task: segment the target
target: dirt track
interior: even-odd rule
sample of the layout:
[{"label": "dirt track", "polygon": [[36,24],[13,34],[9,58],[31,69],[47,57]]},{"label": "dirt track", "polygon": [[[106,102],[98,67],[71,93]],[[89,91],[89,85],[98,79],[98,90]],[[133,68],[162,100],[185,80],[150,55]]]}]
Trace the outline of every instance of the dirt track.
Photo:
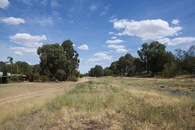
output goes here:
[{"label": "dirt track", "polygon": [[[36,88],[33,92],[29,92],[22,94],[19,93],[18,95],[17,93],[13,96],[7,96],[0,99],[0,105],[6,104],[7,103],[11,103],[16,101],[20,101],[25,99],[37,97],[46,95],[51,94],[55,92],[58,92],[63,91],[69,86],[74,85],[80,83],[87,82],[88,80],[87,78],[83,78],[81,79],[77,82],[70,82],[56,83],[52,83],[52,84],[57,86],[52,87],[43,87],[45,88],[41,90],[37,89],[36,91]],[[33,83],[22,83],[20,84],[27,85],[33,85],[34,84]],[[39,85],[36,83],[34,83],[35,85]]]}]

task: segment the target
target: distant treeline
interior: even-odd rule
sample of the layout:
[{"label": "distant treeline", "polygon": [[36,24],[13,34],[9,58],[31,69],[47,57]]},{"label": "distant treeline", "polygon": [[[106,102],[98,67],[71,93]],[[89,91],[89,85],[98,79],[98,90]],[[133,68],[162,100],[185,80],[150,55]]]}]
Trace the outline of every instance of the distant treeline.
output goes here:
[{"label": "distant treeline", "polygon": [[0,72],[3,73],[0,79],[1,81],[0,83],[5,83],[9,82],[20,81],[19,75],[23,75],[24,79],[21,80],[36,81],[68,81],[66,80],[76,81],[80,75],[79,70],[78,72],[79,62],[78,56],[80,55],[74,50],[73,44],[71,40],[66,40],[61,44],[56,43],[54,44],[46,44],[41,47],[38,48],[37,53],[39,55],[40,59],[40,64],[34,65],[29,65],[27,62],[23,61],[18,61],[14,63],[13,62],[13,57],[7,57],[9,61],[10,62],[0,62]]},{"label": "distant treeline", "polygon": [[157,41],[153,41],[153,42],[149,44],[147,43],[142,44],[142,48],[137,51],[139,56],[140,57],[134,57],[130,54],[128,53],[125,55],[120,57],[117,61],[113,62],[112,62],[110,66],[103,69],[101,65],[96,65],[95,67],[90,69],[90,70],[86,75],[94,77],[107,76],[126,76],[130,77],[131,76],[152,77],[157,76],[172,77],[177,75],[190,74],[195,74],[195,45],[192,45],[188,50],[176,49],[176,55],[173,55],[173,53],[168,51],[166,51],[166,45],[162,44]]},{"label": "distant treeline", "polygon": [[[101,65],[97,65],[89,71],[86,75],[95,77],[108,76],[133,76],[148,77],[159,76],[172,77],[177,75],[190,74],[195,74],[195,45],[192,45],[188,50],[176,49],[176,56],[171,52],[166,51],[166,46],[156,41],[149,44],[145,42],[138,51],[139,57],[134,57],[128,53],[126,55],[122,56],[116,61],[112,62],[110,66],[103,69]],[[79,64],[78,53],[74,49],[73,44],[70,40],[66,40],[61,44],[56,43],[54,44],[46,44],[38,48],[37,53],[40,58],[40,64],[34,65],[30,65],[24,61],[18,61],[13,64],[13,57],[7,57],[10,62],[0,62],[0,83],[14,82],[22,80],[35,81],[65,81],[69,80],[73,81],[77,81],[78,77],[82,77],[78,70]]]}]

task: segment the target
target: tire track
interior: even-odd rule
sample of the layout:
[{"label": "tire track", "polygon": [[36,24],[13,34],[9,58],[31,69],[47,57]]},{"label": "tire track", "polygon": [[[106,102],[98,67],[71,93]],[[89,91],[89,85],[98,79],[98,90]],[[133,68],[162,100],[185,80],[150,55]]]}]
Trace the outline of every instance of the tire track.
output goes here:
[{"label": "tire track", "polygon": [[[7,104],[5,103],[10,103],[16,101],[24,100],[24,99],[36,97],[41,96],[48,94],[50,94],[54,92],[61,91],[65,90],[66,87],[57,87],[55,88],[51,88],[44,90],[43,90],[36,92],[29,93],[25,94],[21,94],[16,96],[8,97],[9,98],[0,99],[0,105]],[[77,82],[74,84],[83,83],[89,81],[89,79],[87,78],[83,78],[81,79]],[[71,85],[73,85],[72,83]]]},{"label": "tire track", "polygon": [[64,88],[51,88],[53,89],[49,89],[42,91],[36,92],[24,94],[23,95],[19,95],[4,99],[0,100],[0,105],[13,102],[16,101],[23,100],[24,99],[36,97],[52,93],[57,91],[64,90]]}]

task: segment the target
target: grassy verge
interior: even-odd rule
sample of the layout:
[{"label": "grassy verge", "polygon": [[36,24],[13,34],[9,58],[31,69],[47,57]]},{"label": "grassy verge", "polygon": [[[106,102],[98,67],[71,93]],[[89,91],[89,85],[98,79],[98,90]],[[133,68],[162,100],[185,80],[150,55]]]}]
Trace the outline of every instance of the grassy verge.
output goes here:
[{"label": "grassy verge", "polygon": [[[161,80],[155,79],[122,78],[116,78],[108,77],[106,78],[100,78],[94,79],[85,83],[77,84],[75,88],[65,92],[63,96],[59,96],[47,103],[41,110],[30,112],[30,114],[26,114],[14,120],[7,121],[3,125],[3,129],[82,129],[114,129],[118,130],[123,129],[184,129],[195,129],[195,100],[189,97],[172,95],[166,92],[162,92],[156,91],[155,86],[163,85],[167,85],[166,80],[162,82]],[[182,88],[182,84],[177,85]]]}]

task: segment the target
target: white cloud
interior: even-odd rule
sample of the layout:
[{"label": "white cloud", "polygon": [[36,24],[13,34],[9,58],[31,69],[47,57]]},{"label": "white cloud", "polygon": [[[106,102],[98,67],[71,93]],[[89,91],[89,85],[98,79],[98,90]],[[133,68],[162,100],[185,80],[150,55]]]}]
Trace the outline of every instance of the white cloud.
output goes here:
[{"label": "white cloud", "polygon": [[112,56],[108,56],[107,54],[103,52],[98,52],[100,53],[95,53],[94,56],[97,57],[102,60],[111,60],[112,58]]},{"label": "white cloud", "polygon": [[174,19],[173,21],[172,19],[172,24],[177,25],[178,25],[180,21],[178,19]]},{"label": "white cloud", "polygon": [[97,10],[97,6],[98,5],[94,4],[89,7],[90,11],[94,11]]},{"label": "white cloud", "polygon": [[117,45],[111,44],[107,46],[108,48],[119,49],[123,49],[125,47],[122,45]]},{"label": "white cloud", "polygon": [[125,42],[123,40],[119,39],[114,39],[110,40],[107,40],[106,43],[109,44],[115,44]]},{"label": "white cloud", "polygon": [[118,53],[124,53],[128,51],[129,50],[124,49],[126,48],[121,48],[120,50],[120,48],[116,50]]},{"label": "white cloud", "polygon": [[10,47],[10,49],[14,51],[15,54],[21,55],[25,52],[26,53],[31,53],[36,54],[37,50],[37,48],[33,48],[23,47]]},{"label": "white cloud", "polygon": [[195,37],[177,37],[179,38],[175,38],[171,40],[168,44],[169,45],[175,45],[182,44],[186,43],[195,42]]},{"label": "white cloud", "polygon": [[127,51],[123,45],[117,45],[111,44],[106,47],[116,49],[116,52],[121,53],[127,52]]},{"label": "white cloud", "polygon": [[111,37],[111,39],[117,39],[117,37],[113,37],[115,36]]},{"label": "white cloud", "polygon": [[18,51],[13,52],[17,55],[22,55],[22,52]]},{"label": "white cloud", "polygon": [[171,45],[177,45],[186,43],[195,42],[195,37],[178,37],[173,39],[165,38],[160,39],[156,40],[159,41],[161,43]]},{"label": "white cloud", "polygon": [[112,19],[114,20],[109,21],[113,23],[115,29],[119,30],[124,29],[124,31],[118,34],[121,35],[136,36],[141,38],[144,40],[154,40],[163,38],[167,36],[173,36],[178,35],[179,31],[183,29],[183,28],[178,26],[176,27],[170,27],[168,22],[160,19],[149,20],[135,21],[130,21],[126,19],[119,20],[117,19]]},{"label": "white cloud", "polygon": [[3,8],[4,9],[8,7],[9,5],[9,1],[7,0],[0,0],[0,8]]},{"label": "white cloud", "polygon": [[8,18],[4,18],[0,20],[8,25],[16,25],[20,24],[25,23],[25,20],[21,18],[9,17]]},{"label": "white cloud", "polygon": [[158,39],[157,41],[163,44],[169,43],[170,41],[170,39],[168,38],[161,38],[163,39]]},{"label": "white cloud", "polygon": [[112,56],[110,56],[103,52],[97,52],[99,53],[95,53],[93,56],[95,57],[89,59],[88,62],[97,62],[107,60],[111,60],[112,58]]},{"label": "white cloud", "polygon": [[89,50],[89,47],[85,44],[84,44],[80,46],[79,45],[78,49],[83,50]]},{"label": "white cloud", "polygon": [[16,35],[12,36],[10,36],[10,40],[15,43],[28,47],[39,47],[43,44],[40,42],[47,39],[45,35],[39,36],[40,35],[36,35],[34,36],[29,34],[23,33],[17,33]]}]

